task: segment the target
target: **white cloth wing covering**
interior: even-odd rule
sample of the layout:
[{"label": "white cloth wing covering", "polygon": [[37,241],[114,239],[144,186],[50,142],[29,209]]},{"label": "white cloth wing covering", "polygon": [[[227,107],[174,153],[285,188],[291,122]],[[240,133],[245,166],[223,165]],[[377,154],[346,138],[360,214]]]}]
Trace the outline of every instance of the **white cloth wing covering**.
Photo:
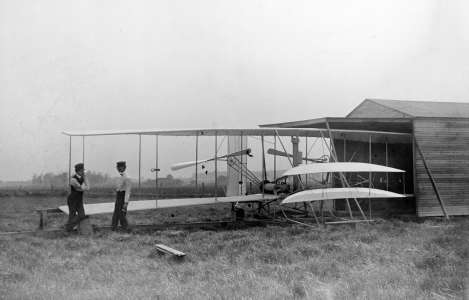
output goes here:
[{"label": "white cloth wing covering", "polygon": [[[223,197],[191,198],[165,199],[153,200],[144,200],[130,201],[128,207],[127,211],[134,211],[152,209],[166,208],[190,206],[225,203],[250,202],[258,202],[275,200],[279,198],[274,195],[250,194],[251,195],[237,196]],[[105,203],[85,204],[84,207],[86,215],[90,215],[108,213],[112,213],[114,209],[114,202],[107,202]],[[59,207],[60,210],[67,214],[69,213],[68,206],[64,205]]]},{"label": "white cloth wing covering", "polygon": [[389,172],[387,173],[406,172],[403,170],[374,164],[355,162],[331,162],[329,163],[325,163],[303,164],[293,168],[283,173],[282,177],[286,176],[290,176],[306,174],[318,173],[341,172]]},{"label": "white cloth wing covering", "polygon": [[354,187],[349,188],[330,188],[307,190],[296,193],[289,196],[284,199],[281,203],[282,204],[301,202],[317,201],[326,200],[338,199],[353,198],[403,198],[406,196],[388,191],[370,188]]}]

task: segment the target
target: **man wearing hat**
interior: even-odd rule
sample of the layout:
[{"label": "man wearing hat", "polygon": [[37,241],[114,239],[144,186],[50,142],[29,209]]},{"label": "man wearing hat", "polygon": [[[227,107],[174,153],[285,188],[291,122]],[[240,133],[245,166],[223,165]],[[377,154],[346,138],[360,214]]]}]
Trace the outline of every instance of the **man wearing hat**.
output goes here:
[{"label": "man wearing hat", "polygon": [[83,203],[83,192],[89,190],[89,182],[85,176],[84,163],[79,163],[74,166],[75,170],[75,174],[71,177],[70,184],[71,191],[67,198],[67,202],[69,210],[69,216],[68,221],[65,226],[66,231],[72,231],[75,226],[79,224],[81,220],[85,219],[85,213]]},{"label": "man wearing hat", "polygon": [[119,161],[116,165],[117,170],[120,174],[119,178],[117,182],[116,193],[116,198],[113,216],[112,219],[112,229],[114,232],[117,228],[119,222],[124,230],[128,230],[128,222],[126,216],[127,208],[129,201],[131,189],[131,184],[130,180],[125,173],[126,167],[126,161]]}]

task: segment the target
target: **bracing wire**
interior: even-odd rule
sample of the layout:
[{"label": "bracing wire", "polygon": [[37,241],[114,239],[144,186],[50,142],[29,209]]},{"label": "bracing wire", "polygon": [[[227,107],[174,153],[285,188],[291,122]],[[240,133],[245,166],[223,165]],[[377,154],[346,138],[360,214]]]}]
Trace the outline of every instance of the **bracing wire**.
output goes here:
[{"label": "bracing wire", "polygon": [[[315,140],[310,147],[307,154],[308,156],[309,157],[312,150],[314,146],[317,142],[319,139],[320,138],[316,138]],[[323,153],[324,155],[324,152]]]},{"label": "bracing wire", "polygon": [[248,169],[245,165],[243,165],[239,159],[235,157],[231,157],[231,160],[228,160],[228,163],[233,169],[239,173],[243,172],[246,176],[246,178],[252,182],[257,183],[255,184],[260,184],[261,182],[253,172]]},{"label": "bracing wire", "polygon": [[217,148],[217,153],[219,151],[224,142],[226,138],[226,136],[223,136],[223,137],[219,144]]},{"label": "bracing wire", "polygon": [[[254,136],[248,136],[248,138],[254,139],[260,141],[261,141],[261,139]],[[266,140],[265,139],[265,143],[267,143],[273,145],[276,143]]]}]

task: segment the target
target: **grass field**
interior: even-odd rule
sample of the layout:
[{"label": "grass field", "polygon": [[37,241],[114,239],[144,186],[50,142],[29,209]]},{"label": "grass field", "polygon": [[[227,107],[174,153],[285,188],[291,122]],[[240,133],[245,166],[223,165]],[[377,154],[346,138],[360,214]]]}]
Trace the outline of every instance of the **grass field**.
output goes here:
[{"label": "grass field", "polygon": [[[464,299],[467,284],[469,218],[458,218],[447,224],[432,219],[419,223],[394,220],[379,220],[373,224],[360,224],[355,227],[347,226],[320,228],[307,228],[299,226],[273,226],[211,230],[169,230],[128,234],[101,231],[90,237],[59,234],[0,236],[0,299],[133,299],[137,298],[156,299],[219,298],[268,299],[303,298],[312,299]],[[29,230],[37,226],[37,217],[33,210],[40,207],[52,207],[64,202],[63,198],[0,197],[0,231]],[[219,218],[229,215],[229,207],[205,207],[129,214],[134,223],[156,223],[186,219],[197,220]],[[162,243],[188,253],[182,262],[156,254],[154,243]],[[95,224],[108,224],[111,216],[106,215],[91,219]],[[64,215],[52,219],[52,226],[58,226],[65,221]],[[100,202],[106,199],[93,199]]]}]

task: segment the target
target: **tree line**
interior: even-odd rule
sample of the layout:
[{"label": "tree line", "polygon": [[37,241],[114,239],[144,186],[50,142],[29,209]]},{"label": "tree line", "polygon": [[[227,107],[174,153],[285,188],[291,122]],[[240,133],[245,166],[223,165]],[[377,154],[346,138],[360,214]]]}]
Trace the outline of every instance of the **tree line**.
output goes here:
[{"label": "tree line", "polygon": [[[32,184],[42,186],[53,187],[68,186],[68,172],[63,172],[58,174],[49,172],[42,174],[34,174],[31,181]],[[112,178],[107,174],[99,172],[87,171],[86,175],[89,181],[96,185],[105,185],[112,184]]]}]

